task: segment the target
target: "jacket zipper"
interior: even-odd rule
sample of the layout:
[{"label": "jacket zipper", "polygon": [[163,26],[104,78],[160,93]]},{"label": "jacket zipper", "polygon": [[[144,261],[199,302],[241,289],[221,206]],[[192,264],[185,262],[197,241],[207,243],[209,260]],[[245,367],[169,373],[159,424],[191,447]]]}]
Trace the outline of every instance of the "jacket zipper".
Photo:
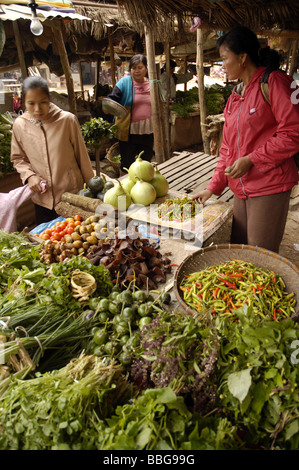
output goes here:
[{"label": "jacket zipper", "polygon": [[[50,164],[49,159],[49,155],[47,141],[46,134],[42,123],[40,120],[40,127],[44,135],[46,146],[47,157],[49,170],[50,174],[51,181],[52,183],[52,176]],[[53,189],[53,185],[51,183],[51,190],[53,201],[53,209],[54,207],[54,202],[55,202]]]},{"label": "jacket zipper", "polygon": [[[242,97],[241,100],[242,101],[240,107],[237,119],[237,132],[238,136],[237,141],[238,155],[238,159],[240,159],[240,147],[239,142],[240,138],[239,123],[239,119],[243,103],[244,99]],[[248,199],[248,196],[245,190],[245,188],[244,184],[242,180],[242,177],[239,178],[242,188],[244,194]]]}]

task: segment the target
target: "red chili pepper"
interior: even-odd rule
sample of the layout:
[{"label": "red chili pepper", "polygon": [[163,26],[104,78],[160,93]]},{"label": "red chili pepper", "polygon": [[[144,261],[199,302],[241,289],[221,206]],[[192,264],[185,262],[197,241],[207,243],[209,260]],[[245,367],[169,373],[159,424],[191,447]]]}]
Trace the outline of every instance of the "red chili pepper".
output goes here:
[{"label": "red chili pepper", "polygon": [[219,287],[218,287],[214,290],[213,294],[213,298],[215,299],[219,290]]},{"label": "red chili pepper", "polygon": [[273,318],[276,322],[277,318],[276,310],[274,307],[273,314]]},{"label": "red chili pepper", "polygon": [[236,289],[236,285],[235,284],[230,282],[226,280],[221,277],[220,276],[220,280],[228,287],[233,288],[231,289]]},{"label": "red chili pepper", "polygon": [[226,274],[227,277],[233,277],[242,278],[244,275],[241,273],[237,273],[235,274]]},{"label": "red chili pepper", "polygon": [[180,265],[178,264],[170,264],[170,266],[173,266],[178,267]]}]

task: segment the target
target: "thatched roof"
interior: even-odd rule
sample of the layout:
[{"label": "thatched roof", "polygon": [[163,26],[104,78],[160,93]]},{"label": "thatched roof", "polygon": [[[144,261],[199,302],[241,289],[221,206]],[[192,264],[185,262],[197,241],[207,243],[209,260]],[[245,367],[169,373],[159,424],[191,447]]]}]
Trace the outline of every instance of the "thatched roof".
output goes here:
[{"label": "thatched roof", "polygon": [[299,35],[299,0],[188,0],[117,0],[117,4],[124,10],[136,28],[143,23],[149,27],[155,25],[156,30],[167,19],[172,22],[176,18],[191,20],[192,17],[197,16],[202,20],[209,29],[220,30],[227,30],[237,24],[241,24],[249,27],[255,31],[260,33],[266,31],[272,30],[277,33],[282,30],[287,30],[290,36]]}]

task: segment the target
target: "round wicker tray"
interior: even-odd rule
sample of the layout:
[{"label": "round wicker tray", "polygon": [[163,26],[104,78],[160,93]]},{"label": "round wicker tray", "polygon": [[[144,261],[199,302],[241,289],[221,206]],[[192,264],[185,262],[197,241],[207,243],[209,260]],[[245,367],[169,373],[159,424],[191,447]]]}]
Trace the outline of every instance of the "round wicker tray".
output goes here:
[{"label": "round wicker tray", "polygon": [[109,148],[106,154],[106,158],[114,169],[119,173],[120,171],[120,162],[116,162],[112,160],[112,158],[120,153],[119,147],[119,143],[117,142],[116,142]]},{"label": "round wicker tray", "polygon": [[183,300],[183,294],[179,287],[185,275],[199,271],[204,268],[226,262],[233,258],[252,263],[261,268],[268,268],[274,271],[282,277],[286,285],[286,289],[289,293],[294,292],[297,301],[296,310],[296,318],[299,313],[299,269],[292,262],[276,253],[260,248],[247,245],[241,245],[221,244],[203,248],[191,254],[185,260],[179,267],[176,272],[174,280],[174,289],[175,295],[182,308],[189,314],[194,314],[195,311],[190,308]]}]

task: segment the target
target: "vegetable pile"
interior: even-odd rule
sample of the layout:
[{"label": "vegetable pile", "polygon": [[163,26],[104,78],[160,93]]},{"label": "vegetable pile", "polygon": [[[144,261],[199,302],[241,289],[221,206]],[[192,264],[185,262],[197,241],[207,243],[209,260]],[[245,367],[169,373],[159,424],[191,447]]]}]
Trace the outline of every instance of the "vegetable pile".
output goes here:
[{"label": "vegetable pile", "polygon": [[257,268],[254,264],[238,260],[230,260],[232,261],[209,267],[200,271],[185,276],[179,287],[183,292],[183,299],[186,304],[193,309],[199,312],[206,309],[211,309],[212,314],[217,315],[234,317],[234,311],[246,304],[252,306],[254,313],[264,318],[273,318],[274,320],[291,316],[295,311],[294,307],[296,303],[293,293],[287,293],[285,290],[285,284],[281,276],[274,272],[268,269]]},{"label": "vegetable pile", "polygon": [[183,396],[191,409],[203,415],[209,412],[215,404],[216,394],[215,384],[212,379],[218,355],[219,344],[216,332],[211,329],[203,329],[198,317],[163,311],[141,331],[140,348],[135,352],[131,372],[132,379],[140,389],[166,387],[170,387],[179,395]]},{"label": "vegetable pile", "polygon": [[119,287],[114,287],[108,298],[94,298],[90,300],[89,305],[92,309],[88,314],[97,319],[97,326],[92,329],[93,338],[89,343],[87,351],[97,356],[113,358],[119,362],[126,368],[130,365],[134,356],[134,351],[140,343],[140,332],[144,326],[152,322],[153,318],[160,312],[163,305],[169,301],[167,294],[160,295],[156,300],[144,291],[136,289],[133,291],[129,288],[126,290],[120,291]]},{"label": "vegetable pile", "polygon": [[115,209],[124,210],[128,209],[132,203],[147,206],[154,203],[156,198],[164,196],[168,193],[169,185],[165,177],[161,174],[156,165],[142,159],[141,157],[144,152],[142,151],[136,158],[134,162],[130,166],[128,170],[128,175],[129,176],[120,181],[118,179],[116,184],[104,195],[104,202],[114,207]]},{"label": "vegetable pile", "polygon": [[97,439],[99,421],[111,414],[117,404],[128,401],[132,395],[132,386],[124,380],[120,367],[112,363],[106,364],[95,356],[82,355],[77,359],[73,360],[59,370],[47,373],[28,380],[12,380],[11,385],[1,401],[1,415],[0,422],[6,432],[0,432],[0,448],[14,450],[41,450],[48,449],[59,450],[80,449],[94,448],[94,443]]},{"label": "vegetable pile", "polygon": [[10,160],[11,148],[11,144],[12,128],[14,121],[7,112],[0,115],[0,175],[3,174],[4,175],[8,173],[15,171],[13,165]]},{"label": "vegetable pile", "polygon": [[[5,450],[160,450],[249,450],[256,449],[295,450],[299,445],[298,357],[299,327],[294,318],[281,315],[272,320],[272,314],[258,315],[253,301],[225,314],[211,315],[211,308],[203,305],[200,314],[188,315],[177,310],[170,294],[137,288],[134,277],[127,286],[111,281],[109,271],[103,264],[94,265],[85,257],[77,256],[49,266],[40,261],[39,246],[33,245],[24,234],[0,232],[0,340],[1,344],[0,387],[0,449]],[[93,276],[96,285],[86,300],[74,298],[71,282],[75,272]],[[258,270],[243,263],[238,272],[235,267],[231,274],[241,273],[248,284],[252,270],[256,281],[269,280],[268,288],[273,287],[274,273]],[[218,278],[218,287],[231,288]],[[276,274],[276,287],[284,292]],[[287,305],[294,305],[290,296]]]},{"label": "vegetable pile", "polygon": [[166,199],[164,203],[159,204],[157,214],[159,218],[164,221],[169,221],[184,222],[188,220],[192,219],[202,211],[202,206],[194,201],[186,197],[182,197],[184,198]]},{"label": "vegetable pile", "polygon": [[[228,98],[230,96],[233,87],[230,85],[223,86],[219,84],[215,84],[210,87],[205,87],[205,99],[207,111],[207,116],[212,115],[216,115],[222,113]],[[171,110],[176,112],[179,116],[187,118],[191,115],[189,114],[196,110],[196,106],[199,103],[198,88],[194,87],[189,90],[183,91],[178,90],[176,94],[176,102],[171,105]]]},{"label": "vegetable pile", "polygon": [[111,139],[115,137],[116,129],[117,131],[117,126],[108,122],[108,121],[100,117],[98,118],[94,118],[89,121],[85,122],[81,127],[81,132],[85,143],[87,147],[97,148],[102,144],[103,139],[107,138]]},{"label": "vegetable pile", "polygon": [[63,221],[57,223],[52,227],[44,230],[40,236],[45,242],[40,248],[41,261],[46,264],[50,264],[56,262],[60,262],[77,255],[85,255],[91,246],[98,246],[102,240],[110,237],[114,237],[118,230],[113,224],[97,216],[92,216],[82,221],[82,217],[78,215],[73,218],[68,218]]},{"label": "vegetable pile", "polygon": [[138,236],[133,238],[128,235],[120,239],[117,235],[112,239],[100,240],[100,246],[91,246],[87,251],[86,256],[91,263],[95,265],[102,264],[109,270],[112,281],[116,282],[127,287],[129,283],[134,280],[136,286],[142,289],[156,289],[158,284],[166,281],[166,274],[171,271],[171,262],[169,258],[161,253],[158,249],[151,245],[149,239]]}]

